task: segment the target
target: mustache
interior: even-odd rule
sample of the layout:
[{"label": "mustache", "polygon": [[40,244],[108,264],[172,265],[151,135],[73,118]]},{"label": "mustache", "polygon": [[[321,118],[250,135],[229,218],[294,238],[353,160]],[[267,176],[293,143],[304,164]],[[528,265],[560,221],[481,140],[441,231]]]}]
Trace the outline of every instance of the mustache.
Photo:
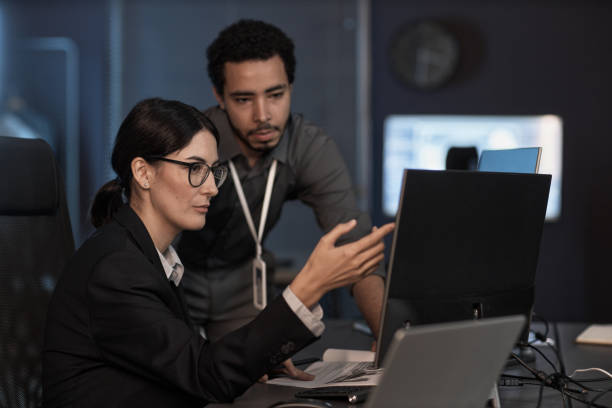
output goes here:
[{"label": "mustache", "polygon": [[269,123],[266,123],[259,126],[255,129],[248,131],[247,135],[251,135],[259,132],[269,130],[273,130],[280,131],[280,128],[276,126],[274,126]]}]

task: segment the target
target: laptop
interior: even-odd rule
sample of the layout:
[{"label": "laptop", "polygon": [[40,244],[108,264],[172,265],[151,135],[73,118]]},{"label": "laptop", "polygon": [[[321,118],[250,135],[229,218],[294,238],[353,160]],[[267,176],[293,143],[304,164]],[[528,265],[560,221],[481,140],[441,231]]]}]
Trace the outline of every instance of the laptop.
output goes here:
[{"label": "laptop", "polygon": [[481,154],[478,166],[478,171],[504,172],[521,173],[538,173],[542,149],[541,147],[531,147],[527,148],[508,149],[494,150],[483,150]]},{"label": "laptop", "polygon": [[524,315],[515,315],[506,317],[427,325],[397,330],[384,361],[384,370],[378,386],[371,390],[364,408],[388,407],[417,408],[484,408],[489,398],[490,393],[526,321]]}]

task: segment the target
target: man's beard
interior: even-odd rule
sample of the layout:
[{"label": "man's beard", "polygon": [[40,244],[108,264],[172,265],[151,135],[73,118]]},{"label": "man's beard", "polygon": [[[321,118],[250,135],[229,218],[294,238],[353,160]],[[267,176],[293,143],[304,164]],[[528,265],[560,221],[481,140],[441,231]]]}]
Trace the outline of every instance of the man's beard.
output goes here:
[{"label": "man's beard", "polygon": [[243,142],[246,145],[252,150],[261,153],[265,153],[270,151],[274,149],[278,144],[278,143],[273,146],[269,146],[264,144],[263,146],[254,146],[249,142],[248,136],[264,130],[276,130],[282,136],[281,130],[279,127],[271,125],[269,122],[259,126],[255,129],[248,131],[246,135],[240,132],[233,124],[229,119],[230,126],[232,127],[234,134],[238,136]]}]

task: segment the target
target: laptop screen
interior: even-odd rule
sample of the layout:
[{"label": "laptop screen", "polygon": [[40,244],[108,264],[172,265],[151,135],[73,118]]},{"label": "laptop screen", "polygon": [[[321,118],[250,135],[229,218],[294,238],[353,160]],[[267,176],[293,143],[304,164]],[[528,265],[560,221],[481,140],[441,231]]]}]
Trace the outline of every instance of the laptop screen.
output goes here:
[{"label": "laptop screen", "polygon": [[481,171],[505,172],[526,173],[537,173],[539,166],[542,148],[538,147],[531,147],[529,148],[490,150],[483,150],[477,167]]}]

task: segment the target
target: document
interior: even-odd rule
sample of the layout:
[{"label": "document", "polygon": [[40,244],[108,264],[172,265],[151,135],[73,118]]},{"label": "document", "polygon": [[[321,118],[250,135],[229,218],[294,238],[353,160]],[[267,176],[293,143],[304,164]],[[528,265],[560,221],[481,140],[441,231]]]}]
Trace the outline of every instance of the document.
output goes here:
[{"label": "document", "polygon": [[603,345],[612,345],[612,324],[594,324],[587,327],[576,339],[576,343],[588,344]]},{"label": "document", "polygon": [[289,386],[304,388],[309,388],[344,385],[353,386],[368,386],[377,385],[383,370],[373,368],[374,353],[369,351],[341,349],[327,349],[323,355],[323,360],[312,364],[304,371],[315,376],[315,380],[309,381],[296,380],[286,377],[275,378],[266,383],[271,384]]}]

